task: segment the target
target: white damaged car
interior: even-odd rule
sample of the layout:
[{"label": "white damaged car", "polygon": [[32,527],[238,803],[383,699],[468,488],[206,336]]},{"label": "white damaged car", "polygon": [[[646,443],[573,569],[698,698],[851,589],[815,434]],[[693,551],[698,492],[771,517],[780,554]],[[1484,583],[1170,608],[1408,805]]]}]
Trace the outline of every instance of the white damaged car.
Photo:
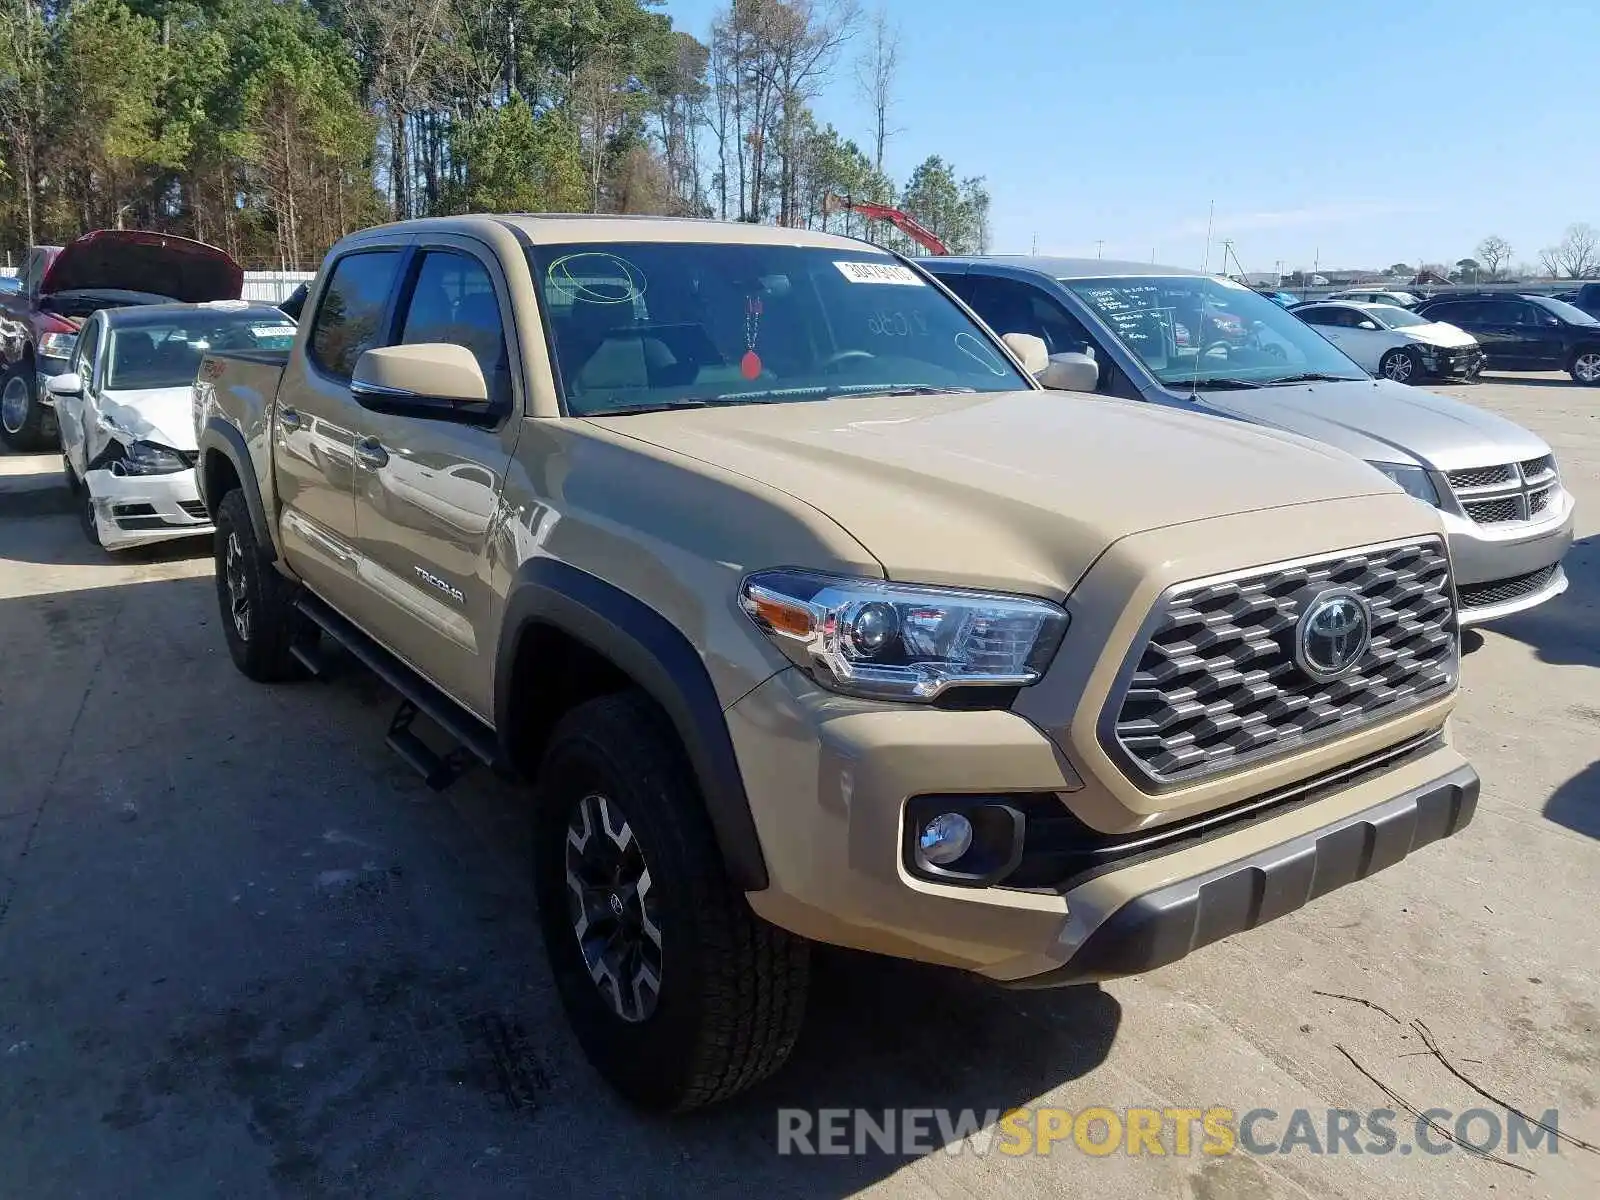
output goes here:
[{"label": "white damaged car", "polygon": [[292,344],[297,327],[276,307],[242,301],[220,301],[212,303],[147,305],[99,310],[83,325],[67,370],[46,383],[58,414],[67,484],[76,495],[86,535],[110,551],[212,533],[212,526],[197,492],[193,469],[197,451],[192,414],[192,386],[202,357],[209,349],[281,351]]},{"label": "white damaged car", "polygon": [[1393,304],[1329,300],[1297,304],[1289,309],[1372,374],[1401,383],[1413,383],[1425,377],[1475,379],[1485,367],[1485,353],[1475,337],[1453,325],[1435,321]]}]

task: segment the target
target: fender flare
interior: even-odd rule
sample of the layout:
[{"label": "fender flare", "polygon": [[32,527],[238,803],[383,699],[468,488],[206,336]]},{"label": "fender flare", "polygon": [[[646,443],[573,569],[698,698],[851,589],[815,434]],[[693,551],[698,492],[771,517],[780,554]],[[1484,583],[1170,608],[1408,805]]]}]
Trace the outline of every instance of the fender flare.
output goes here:
[{"label": "fender flare", "polygon": [[238,428],[221,417],[213,415],[200,432],[196,476],[198,490],[213,520],[222,497],[208,495],[205,485],[208,458],[213,454],[220,454],[231,463],[245,497],[257,546],[269,562],[277,559],[276,545],[269,526],[256,475],[245,439]]},{"label": "fender flare", "polygon": [[730,878],[743,891],[759,891],[768,887],[768,874],[723,709],[699,653],[674,625],[639,599],[586,572],[553,559],[535,558],[521,564],[509,592],[497,655],[495,686],[495,724],[508,760],[514,668],[523,634],[536,623],[555,627],[612,661],[661,706],[676,730],[695,775]]}]

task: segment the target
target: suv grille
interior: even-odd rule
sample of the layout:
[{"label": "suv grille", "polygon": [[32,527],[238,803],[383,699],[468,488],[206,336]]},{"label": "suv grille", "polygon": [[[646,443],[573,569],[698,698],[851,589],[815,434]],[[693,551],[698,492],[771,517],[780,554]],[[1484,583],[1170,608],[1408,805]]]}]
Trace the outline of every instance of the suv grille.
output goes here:
[{"label": "suv grille", "polygon": [[1471,488],[1486,487],[1516,482],[1515,468],[1509,465],[1496,466],[1458,470],[1446,473],[1452,489],[1458,490]]},{"label": "suv grille", "polygon": [[[1228,578],[1177,585],[1161,597],[1125,669],[1125,690],[1111,698],[1101,722],[1101,744],[1148,787],[1166,788],[1342,735],[1356,724],[1397,715],[1451,689],[1456,677],[1457,639],[1448,559],[1442,543],[1433,540],[1374,548],[1267,568]],[[1322,683],[1312,678],[1294,661],[1293,644],[1299,619],[1309,601],[1330,587],[1347,587],[1366,600],[1372,615],[1371,645],[1350,673]]]},{"label": "suv grille", "polygon": [[1464,506],[1468,516],[1478,524],[1492,524],[1516,521],[1520,517],[1517,501],[1512,498],[1499,499],[1468,503]]},{"label": "suv grille", "polygon": [[1493,466],[1461,469],[1447,472],[1447,479],[1468,517],[1479,525],[1494,525],[1535,520],[1545,514],[1551,505],[1556,485],[1557,472],[1554,457],[1547,455],[1533,459]]},{"label": "suv grille", "polygon": [[1559,563],[1528,573],[1487,583],[1461,587],[1459,593],[1459,602],[1463,611],[1501,604],[1533,594],[1541,590],[1548,584],[1559,568]]}]

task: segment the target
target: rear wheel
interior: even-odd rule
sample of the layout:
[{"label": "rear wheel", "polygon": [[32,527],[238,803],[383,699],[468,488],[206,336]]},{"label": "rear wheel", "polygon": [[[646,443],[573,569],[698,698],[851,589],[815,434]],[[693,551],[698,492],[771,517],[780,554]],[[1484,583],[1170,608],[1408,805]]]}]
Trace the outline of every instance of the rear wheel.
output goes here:
[{"label": "rear wheel", "polygon": [[309,636],[308,622],[294,606],[294,586],[271,565],[259,548],[243,491],[236,489],[224,496],[216,515],[214,539],[216,586],[225,639],[231,656],[240,672],[258,682],[277,682],[305,677],[306,670],[291,652],[296,637]]},{"label": "rear wheel", "polygon": [[1385,352],[1379,363],[1380,373],[1386,378],[1395,382],[1410,384],[1422,374],[1420,362],[1412,350],[1404,348],[1395,348]]},{"label": "rear wheel", "polygon": [[57,431],[54,411],[39,402],[34,368],[31,362],[24,360],[6,372],[0,385],[0,440],[17,452],[31,452],[46,448],[56,441]]},{"label": "rear wheel", "polygon": [[1592,349],[1584,349],[1575,354],[1569,366],[1569,372],[1575,381],[1586,386],[1600,385],[1600,350]]},{"label": "rear wheel", "polygon": [[807,943],[759,919],[728,877],[692,774],[670,723],[644,695],[631,691],[589,701],[562,718],[539,773],[534,820],[535,883],[545,944],[565,1010],[587,1058],[614,1088],[635,1105],[659,1111],[683,1111],[734,1096],[777,1070],[790,1054],[802,1023],[809,965]]}]

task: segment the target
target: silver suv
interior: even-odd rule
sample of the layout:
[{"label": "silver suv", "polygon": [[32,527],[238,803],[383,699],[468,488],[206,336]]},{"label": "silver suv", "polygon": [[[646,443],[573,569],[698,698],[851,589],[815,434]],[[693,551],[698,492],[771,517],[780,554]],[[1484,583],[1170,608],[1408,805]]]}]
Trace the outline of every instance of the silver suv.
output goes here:
[{"label": "silver suv", "polygon": [[1544,603],[1567,589],[1561,562],[1573,539],[1574,507],[1548,443],[1510,421],[1451,398],[1373,377],[1293,314],[1235,281],[1188,270],[1110,261],[1020,257],[931,257],[921,262],[997,332],[1042,339],[1046,355],[1062,364],[1042,380],[1048,385],[1205,412],[1298,433],[1364,459],[1413,495],[1438,510],[1447,530],[1459,593],[1462,626],[1478,625]]}]

